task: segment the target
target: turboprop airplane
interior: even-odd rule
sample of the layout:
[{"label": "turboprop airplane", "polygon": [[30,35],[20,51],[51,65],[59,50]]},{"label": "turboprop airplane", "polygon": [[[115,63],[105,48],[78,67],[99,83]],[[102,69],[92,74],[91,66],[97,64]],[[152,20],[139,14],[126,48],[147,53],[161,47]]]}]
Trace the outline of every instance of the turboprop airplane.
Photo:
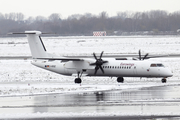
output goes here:
[{"label": "turboprop airplane", "polygon": [[13,34],[26,34],[33,59],[32,64],[36,66],[56,73],[69,76],[77,76],[74,81],[76,83],[80,83],[82,82],[81,77],[84,76],[94,76],[113,77],[117,77],[117,82],[123,83],[124,81],[124,77],[138,77],[143,78],[141,77],[154,78],[162,78],[162,83],[165,83],[167,78],[172,76],[172,72],[160,62],[154,62],[146,60],[146,59],[153,58],[156,56],[149,57],[147,53],[144,57],[141,56],[141,52],[139,50],[139,56],[135,58],[130,59],[125,56],[117,58],[113,57],[104,57],[103,59],[103,52],[101,52],[100,56],[98,56],[94,53],[93,52],[93,57],[80,57],[76,58],[68,57],[58,57],[54,55],[47,52],[40,35],[44,34],[39,31],[26,31],[23,33],[10,33]]}]

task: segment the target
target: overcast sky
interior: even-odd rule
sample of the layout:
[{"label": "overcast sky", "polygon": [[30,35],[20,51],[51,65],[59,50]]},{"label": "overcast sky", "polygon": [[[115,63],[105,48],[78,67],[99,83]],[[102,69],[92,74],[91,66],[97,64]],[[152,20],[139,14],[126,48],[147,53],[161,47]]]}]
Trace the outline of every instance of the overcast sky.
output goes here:
[{"label": "overcast sky", "polygon": [[50,14],[55,13],[60,13],[62,18],[66,18],[71,15],[74,14],[78,14],[91,13],[97,15],[101,12],[106,11],[107,12],[109,16],[114,16],[120,11],[138,11],[143,12],[141,11],[158,10],[165,10],[169,12],[180,11],[180,0],[0,0],[0,13],[4,14],[6,13],[15,12],[19,12],[23,13],[26,17],[32,16],[35,17],[40,15],[41,16],[48,17]]}]

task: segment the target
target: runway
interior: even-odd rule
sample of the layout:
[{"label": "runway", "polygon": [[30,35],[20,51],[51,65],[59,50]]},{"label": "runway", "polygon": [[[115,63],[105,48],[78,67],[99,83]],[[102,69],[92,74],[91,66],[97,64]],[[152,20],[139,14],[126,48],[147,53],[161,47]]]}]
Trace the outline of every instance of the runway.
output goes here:
[{"label": "runway", "polygon": [[[115,120],[122,119],[142,119],[165,118],[171,118],[176,119],[180,118],[180,88],[179,84],[171,84],[163,85],[157,85],[159,86],[137,88],[125,89],[96,91],[87,91],[79,93],[77,92],[54,93],[33,95],[26,95],[6,96],[0,96],[0,114],[1,118],[12,119],[10,118],[25,119],[41,119],[45,118],[54,119],[68,119],[66,120],[75,119],[107,119]],[[123,87],[123,84],[119,85]]]}]

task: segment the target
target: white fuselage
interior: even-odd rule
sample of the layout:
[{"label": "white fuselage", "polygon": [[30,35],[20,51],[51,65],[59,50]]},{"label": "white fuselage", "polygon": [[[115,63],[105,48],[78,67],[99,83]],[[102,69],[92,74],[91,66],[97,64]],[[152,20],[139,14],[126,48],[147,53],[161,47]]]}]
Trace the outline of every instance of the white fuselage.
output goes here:
[{"label": "white fuselage", "polygon": [[44,33],[37,31],[26,31],[23,33],[11,33],[14,34],[26,34],[33,59],[32,64],[38,67],[60,74],[70,76],[77,76],[75,80],[75,83],[81,83],[81,77],[84,76],[100,76],[113,77],[117,77],[117,81],[119,82],[123,82],[124,81],[123,77],[159,77],[163,78],[161,82],[165,83],[167,77],[171,77],[172,75],[171,71],[162,64],[158,62],[158,63],[146,60],[147,59],[151,58],[152,57],[147,58],[148,54],[147,54],[142,58],[140,50],[139,49],[139,53],[138,57],[133,57],[130,59],[124,60],[124,56],[119,58],[120,57],[114,58],[116,57],[108,57],[108,58],[103,56],[103,50],[100,55],[101,56],[97,56],[94,52],[92,56],[88,58],[87,56],[82,58],[77,56],[71,57],[65,57],[61,56],[57,57],[56,55],[51,54],[47,52],[40,35]]},{"label": "white fuselage", "polygon": [[94,73],[95,66],[90,65],[90,63],[94,62],[94,59],[89,58],[88,60],[87,58],[83,60],[85,61],[68,61],[64,62],[59,60],[47,61],[49,60],[36,60],[32,61],[32,64],[36,66],[50,71],[55,72],[59,74],[70,76],[75,75],[77,75],[78,72],[85,76],[100,76],[119,77],[161,77],[165,78],[170,77],[172,76],[172,72],[167,68],[165,67],[160,63],[144,60],[145,61],[136,60],[138,61],[132,60],[116,60],[112,58],[103,58],[109,62],[102,65],[102,66],[104,70],[104,74],[99,68],[96,75]]}]

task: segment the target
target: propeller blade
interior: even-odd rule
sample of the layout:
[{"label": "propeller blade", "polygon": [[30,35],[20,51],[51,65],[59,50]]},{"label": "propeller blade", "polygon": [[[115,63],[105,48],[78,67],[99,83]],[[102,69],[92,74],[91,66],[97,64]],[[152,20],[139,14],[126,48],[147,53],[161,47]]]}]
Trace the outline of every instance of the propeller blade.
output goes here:
[{"label": "propeller blade", "polygon": [[95,68],[95,74],[94,72],[95,76],[99,68],[97,65]]},{"label": "propeller blade", "polygon": [[99,59],[101,59],[104,51],[102,51]]},{"label": "propeller blade", "polygon": [[93,54],[94,57],[97,61],[97,58],[94,52]]},{"label": "propeller blade", "polygon": [[146,57],[150,54],[147,53],[143,58],[143,60],[147,58]]},{"label": "propeller blade", "polygon": [[98,70],[95,70],[94,75],[96,75],[97,71]]},{"label": "propeller blade", "polygon": [[103,64],[109,62],[107,61],[103,61],[102,58],[104,51],[102,51],[100,55],[99,60],[97,57],[95,53],[93,53],[93,55],[96,60],[96,62],[94,63],[89,64],[92,65],[97,65],[95,66],[95,70],[94,74],[96,75],[98,70],[99,70],[99,67],[101,69],[102,73],[104,73],[104,69],[102,67]]},{"label": "propeller blade", "polygon": [[103,66],[99,66],[99,67],[101,70],[104,75],[104,71],[102,67]]},{"label": "propeller blade", "polygon": [[141,60],[141,50],[139,50],[139,60]]}]

